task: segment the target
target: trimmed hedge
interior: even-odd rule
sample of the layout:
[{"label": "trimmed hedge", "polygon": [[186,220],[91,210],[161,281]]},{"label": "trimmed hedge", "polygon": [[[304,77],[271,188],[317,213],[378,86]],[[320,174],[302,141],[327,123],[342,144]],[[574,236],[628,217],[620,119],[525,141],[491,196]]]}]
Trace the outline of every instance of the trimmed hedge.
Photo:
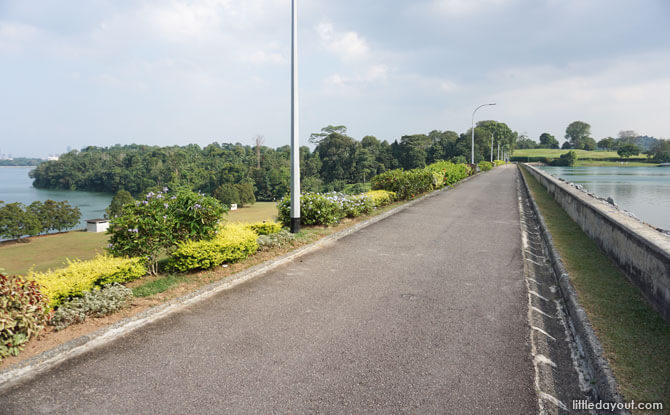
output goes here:
[{"label": "trimmed hedge", "polygon": [[506,164],[506,162],[502,160],[494,160],[494,162],[493,162],[496,168],[497,166],[498,168],[498,166]]},{"label": "trimmed hedge", "polygon": [[140,258],[117,258],[104,255],[99,255],[93,259],[86,261],[68,260],[68,267],[43,273],[30,273],[27,278],[35,281],[40,285],[42,293],[48,298],[49,307],[54,307],[71,298],[81,296],[95,288],[114,283],[122,283],[131,281],[146,275],[147,271],[144,261]]},{"label": "trimmed hedge", "polygon": [[493,164],[491,162],[485,161],[480,161],[478,164],[479,169],[482,171],[488,171],[492,169],[493,168]]},{"label": "trimmed hedge", "polygon": [[272,221],[266,222],[259,222],[245,225],[246,227],[254,231],[259,235],[269,235],[277,233],[282,230],[282,224]]},{"label": "trimmed hedge", "polygon": [[371,179],[372,187],[373,190],[385,190],[395,192],[398,198],[402,200],[411,199],[421,194],[434,189],[434,185],[435,177],[431,171],[423,169],[415,169],[406,171],[401,169],[395,169],[379,174]]},{"label": "trimmed hedge", "polygon": [[426,167],[426,170],[442,174],[443,179],[442,183],[436,187],[449,186],[469,176],[471,172],[466,164],[457,164],[447,161],[438,161]]},{"label": "trimmed hedge", "polygon": [[48,307],[46,297],[40,292],[39,287],[34,281],[27,280],[19,276],[7,276],[0,274],[0,361],[9,356],[16,356],[23,349],[24,345],[44,327],[48,318]]},{"label": "trimmed hedge", "polygon": [[182,272],[198,269],[209,269],[222,264],[236,262],[244,259],[258,250],[257,240],[258,234],[243,224],[232,223],[220,228],[215,237],[209,241],[188,241],[177,244],[177,249],[172,254],[167,268]]},{"label": "trimmed hedge", "polygon": [[384,206],[388,205],[392,203],[396,200],[396,195],[394,192],[383,190],[374,190],[363,194],[370,199],[372,203],[375,208]]}]

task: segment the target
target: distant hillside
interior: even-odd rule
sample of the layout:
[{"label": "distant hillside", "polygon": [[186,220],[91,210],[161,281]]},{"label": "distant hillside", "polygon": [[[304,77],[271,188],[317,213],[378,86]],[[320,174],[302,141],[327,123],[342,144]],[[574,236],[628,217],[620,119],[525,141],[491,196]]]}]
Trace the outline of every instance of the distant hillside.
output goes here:
[{"label": "distant hillside", "polygon": [[0,160],[0,166],[36,166],[46,161],[45,160],[36,158],[28,158],[18,157],[20,158],[15,158],[11,160],[5,159]]}]

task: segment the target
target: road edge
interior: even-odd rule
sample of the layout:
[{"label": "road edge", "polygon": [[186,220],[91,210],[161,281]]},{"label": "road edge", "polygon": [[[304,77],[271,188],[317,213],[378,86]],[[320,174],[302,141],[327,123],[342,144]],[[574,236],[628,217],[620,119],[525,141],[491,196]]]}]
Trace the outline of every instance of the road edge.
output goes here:
[{"label": "road edge", "polygon": [[[612,402],[623,405],[623,400],[618,391],[616,380],[609,365],[603,354],[603,350],[586,313],[577,300],[577,293],[570,280],[569,275],[563,264],[562,260],[554,245],[553,240],[542,215],[530,191],[524,175],[520,172],[522,182],[528,192],[530,204],[538,219],[542,236],[547,246],[551,261],[552,268],[560,289],[561,295],[565,303],[570,330],[580,353],[586,364],[586,368],[595,382],[592,389],[594,401]],[[631,414],[624,409],[616,413],[625,414]],[[520,163],[518,169],[524,168]]]}]

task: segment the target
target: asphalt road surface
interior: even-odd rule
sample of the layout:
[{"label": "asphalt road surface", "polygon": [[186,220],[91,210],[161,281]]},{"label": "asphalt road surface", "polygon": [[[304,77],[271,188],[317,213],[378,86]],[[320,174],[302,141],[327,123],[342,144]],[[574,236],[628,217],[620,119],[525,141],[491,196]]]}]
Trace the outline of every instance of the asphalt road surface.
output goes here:
[{"label": "asphalt road surface", "polygon": [[527,296],[523,278],[515,166],[496,169],[418,203],[405,210],[275,270],[136,331],[105,346],[68,361],[46,373],[0,396],[0,413],[7,414],[65,413],[70,414],[117,414],[322,413],[356,413],[531,414],[537,411],[527,317]]}]

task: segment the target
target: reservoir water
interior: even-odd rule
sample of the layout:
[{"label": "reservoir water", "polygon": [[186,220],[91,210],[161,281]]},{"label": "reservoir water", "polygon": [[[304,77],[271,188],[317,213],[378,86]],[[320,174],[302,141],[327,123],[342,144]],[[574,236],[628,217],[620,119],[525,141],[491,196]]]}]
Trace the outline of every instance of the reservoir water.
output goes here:
[{"label": "reservoir water", "polygon": [[71,205],[79,208],[82,214],[80,224],[74,229],[82,229],[86,227],[86,219],[102,218],[113,196],[112,194],[104,193],[63,190],[53,190],[37,189],[32,186],[32,180],[28,175],[29,171],[33,169],[32,167],[0,167],[0,201],[7,203],[20,202],[27,206],[34,201],[44,201],[49,199],[57,201],[62,201],[67,200]]},{"label": "reservoir water", "polygon": [[617,205],[653,226],[670,231],[670,167],[565,167],[541,166],[540,168],[548,173],[572,183],[579,184],[589,191],[603,198],[611,197]]}]

